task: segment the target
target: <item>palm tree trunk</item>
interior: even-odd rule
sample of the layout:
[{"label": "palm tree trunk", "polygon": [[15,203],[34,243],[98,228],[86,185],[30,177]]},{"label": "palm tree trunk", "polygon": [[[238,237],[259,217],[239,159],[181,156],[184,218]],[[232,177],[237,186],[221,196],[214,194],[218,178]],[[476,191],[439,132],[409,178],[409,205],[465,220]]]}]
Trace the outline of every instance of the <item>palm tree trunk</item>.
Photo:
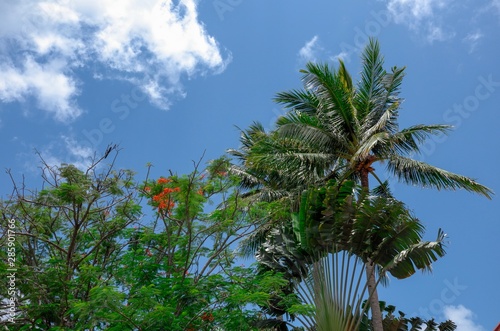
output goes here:
[{"label": "palm tree trunk", "polygon": [[375,267],[370,260],[365,264],[366,270],[367,282],[369,297],[369,301],[372,317],[372,331],[383,331],[382,315],[379,302],[378,293],[376,288]]},{"label": "palm tree trunk", "polygon": [[[375,274],[375,267],[371,260],[368,260],[365,265],[367,279],[367,283],[369,296],[369,301],[372,317],[372,331],[383,331],[382,314],[380,307],[377,288],[376,287],[377,284]],[[360,174],[361,185],[364,191],[368,194],[369,189],[368,170],[363,168]]]}]

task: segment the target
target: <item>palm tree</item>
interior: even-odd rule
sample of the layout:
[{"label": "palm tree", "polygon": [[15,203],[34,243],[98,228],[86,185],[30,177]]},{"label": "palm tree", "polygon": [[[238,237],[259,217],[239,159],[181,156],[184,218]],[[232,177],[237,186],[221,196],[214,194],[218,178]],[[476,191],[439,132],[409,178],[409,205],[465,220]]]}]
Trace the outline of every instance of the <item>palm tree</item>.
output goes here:
[{"label": "palm tree", "polygon": [[[371,38],[362,55],[363,66],[360,80],[355,86],[342,60],[336,69],[324,64],[308,63],[303,71],[303,89],[278,93],[275,101],[283,105],[289,112],[278,120],[276,130],[266,134],[260,132],[258,139],[253,139],[239,156],[244,162],[242,167],[250,174],[257,174],[256,178],[272,179],[277,178],[291,187],[294,181],[300,186],[315,183],[324,183],[331,178],[340,176],[344,179],[352,179],[359,183],[366,193],[370,188],[370,175],[381,183],[373,164],[380,163],[385,164],[387,170],[399,180],[414,185],[443,189],[463,189],[491,198],[492,190],[467,177],[455,174],[414,159],[413,156],[420,153],[420,145],[430,136],[448,132],[450,127],[446,125],[417,125],[400,130],[398,123],[399,110],[402,100],[399,95],[405,68],[393,67],[389,73],[383,67],[384,61],[377,41]],[[369,285],[370,303],[375,331],[382,331],[382,316],[379,307],[373,261],[368,261],[366,267]],[[253,183],[262,186],[265,182]]]},{"label": "palm tree", "polygon": [[[228,153],[236,158],[242,165],[233,164],[230,169],[231,172],[239,177],[242,188],[249,190],[246,196],[251,198],[255,201],[273,201],[281,199],[285,199],[295,202],[302,191],[307,188],[310,184],[323,178],[323,173],[308,169],[304,172],[302,168],[299,173],[292,172],[292,162],[297,169],[298,165],[295,159],[288,159],[282,162],[287,164],[287,168],[279,167],[271,167],[277,162],[268,162],[269,153],[273,153],[278,152],[284,155],[295,152],[292,140],[280,139],[277,132],[266,132],[262,124],[255,122],[245,130],[241,130],[240,143],[241,145],[239,149],[228,149]],[[305,164],[301,162],[302,167]]]},{"label": "palm tree", "polygon": [[[367,279],[366,285],[369,291],[375,269],[366,270],[370,265],[378,266],[380,278],[373,284],[374,289],[380,281],[385,281],[385,275],[389,273],[399,279],[406,278],[412,275],[418,270],[431,270],[432,263],[445,254],[443,247],[444,233],[439,229],[436,241],[421,241],[425,229],[418,219],[414,217],[404,204],[393,197],[386,188],[381,192],[374,190],[368,194],[352,181],[347,180],[339,184],[330,182],[325,186],[304,192],[299,209],[298,221],[294,223],[301,247],[307,251],[325,252],[334,257],[340,254],[347,254],[357,260],[363,262]],[[345,284],[343,288],[334,282],[326,282],[337,286],[329,292],[336,293],[333,308],[343,316],[348,310],[359,314],[346,316],[351,320],[349,328],[338,328],[344,330],[357,330],[357,321],[359,316],[361,297],[358,297],[357,304],[346,305],[346,284],[353,281],[353,277],[344,271],[344,257],[342,261],[340,270],[335,270],[335,280],[341,279],[340,285]],[[369,301],[376,292],[372,290],[369,294]]]},{"label": "palm tree", "polygon": [[[365,192],[351,181],[345,181],[340,184],[330,182],[327,186],[304,191],[299,208],[299,213],[289,222],[273,228],[267,233],[265,240],[257,250],[256,258],[263,272],[270,271],[280,272],[289,284],[282,290],[289,294],[296,293],[309,308],[301,313],[295,308],[292,315],[310,330],[338,330],[353,331],[357,330],[365,309],[362,304],[368,284],[360,279],[369,259],[379,266],[379,282],[387,272],[399,279],[408,277],[415,273],[417,269],[430,270],[432,263],[444,255],[443,243],[444,235],[439,230],[437,241],[422,242],[424,228],[418,220],[414,218],[403,203],[395,199],[390,195],[360,195]],[[288,312],[289,307],[278,296],[265,311],[279,316]],[[273,318],[267,323],[286,323]]]}]

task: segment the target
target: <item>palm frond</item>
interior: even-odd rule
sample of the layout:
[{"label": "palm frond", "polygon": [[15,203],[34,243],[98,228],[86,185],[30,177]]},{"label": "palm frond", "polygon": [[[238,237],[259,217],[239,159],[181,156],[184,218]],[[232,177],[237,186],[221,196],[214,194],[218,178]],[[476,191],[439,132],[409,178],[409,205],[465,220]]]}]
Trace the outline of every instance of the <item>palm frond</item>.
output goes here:
[{"label": "palm frond", "polygon": [[313,265],[307,278],[304,282],[299,284],[299,289],[298,294],[304,303],[314,307],[314,319],[306,319],[304,325],[310,330],[326,331],[333,330],[353,331],[358,329],[364,312],[367,307],[362,305],[367,289],[366,282],[364,279],[364,265],[359,258],[344,251],[337,251],[332,248],[333,253],[319,259]]},{"label": "palm frond", "polygon": [[408,248],[398,253],[391,262],[384,267],[383,271],[391,273],[395,277],[399,279],[406,278],[414,274],[417,270],[428,271],[432,270],[431,265],[440,257],[442,257],[446,254],[443,246],[443,242],[446,236],[441,229],[439,229],[436,241],[428,242],[422,242],[412,245]]},{"label": "palm frond", "polygon": [[439,327],[438,325],[439,331],[452,331],[456,330],[457,326],[453,321],[449,320],[448,319],[447,321],[440,323]]},{"label": "palm frond", "polygon": [[392,198],[393,196],[389,186],[389,182],[387,180],[379,183],[381,184],[377,186],[371,190],[371,194],[375,196],[378,196],[384,198]]},{"label": "palm frond", "polygon": [[357,130],[355,126],[357,121],[354,117],[353,107],[350,101],[354,91],[347,89],[353,85],[345,82],[351,78],[344,77],[344,72],[339,73],[325,64],[321,64],[307,63],[307,70],[304,71],[303,82],[306,89],[315,93],[319,100],[319,109],[318,113],[328,113],[330,117],[336,117],[339,125],[336,130],[352,137]]},{"label": "palm frond", "polygon": [[253,122],[248,129],[244,130],[239,129],[240,131],[240,141],[241,147],[238,149],[228,149],[227,152],[231,155],[235,157],[242,162],[245,162],[246,158],[248,154],[251,150],[260,140],[265,139],[268,135],[265,130],[262,124],[258,122]]},{"label": "palm frond", "polygon": [[255,257],[258,263],[261,264],[274,271],[283,273],[284,277],[294,282],[299,282],[307,276],[309,265],[311,262],[311,257],[304,251],[300,248],[291,229],[285,225],[278,227],[274,227],[269,230],[266,235],[266,239],[259,247],[256,253]]},{"label": "palm frond", "polygon": [[405,183],[414,184],[424,187],[432,187],[439,190],[446,189],[451,190],[464,189],[467,191],[480,194],[490,199],[493,193],[492,190],[467,177],[450,172],[430,165],[426,163],[409,158],[395,155],[389,158],[387,165],[388,170]]},{"label": "palm frond", "polygon": [[398,97],[403,78],[404,78],[405,74],[404,72],[406,68],[404,67],[393,67],[390,73],[386,73],[384,77],[383,82],[386,92],[386,105],[390,105],[395,102],[401,103],[401,99]]},{"label": "palm frond", "polygon": [[366,159],[375,148],[380,145],[384,145],[388,142],[390,137],[387,132],[381,132],[374,134],[370,135],[368,139],[361,144],[353,155],[350,161],[351,164],[358,164],[359,161]]},{"label": "palm frond", "polygon": [[363,124],[361,129],[362,131],[361,136],[363,141],[370,138],[374,134],[385,132],[389,134],[396,132],[398,128],[397,126],[398,104],[396,103],[386,109],[380,114],[376,114],[375,112],[371,112],[368,117]]},{"label": "palm frond", "polygon": [[395,150],[399,153],[409,154],[412,153],[420,153],[420,145],[424,143],[430,136],[442,134],[447,134],[452,127],[448,125],[442,125],[437,124],[433,125],[417,125],[406,128],[396,133],[391,136],[391,141],[394,146]]},{"label": "palm frond", "polygon": [[385,95],[384,77],[386,73],[384,69],[383,70],[384,59],[380,52],[380,47],[378,42],[371,37],[368,44],[365,48],[362,54],[362,58],[363,68],[361,74],[361,79],[358,85],[357,91],[355,99],[358,112],[358,118],[361,124],[370,112],[379,112],[384,105]]},{"label": "palm frond", "polygon": [[245,258],[249,258],[254,257],[255,254],[259,249],[267,240],[270,232],[274,225],[273,223],[269,222],[262,225],[255,231],[248,236],[241,240],[236,251],[240,255]]},{"label": "palm frond", "polygon": [[346,92],[347,91],[353,91],[353,84],[352,79],[343,61],[339,59],[339,69],[338,67],[339,78],[342,82],[345,87]]},{"label": "palm frond", "polygon": [[317,150],[330,151],[338,153],[343,150],[347,149],[350,143],[342,133],[335,132],[331,127],[325,127],[321,121],[316,117],[312,117],[305,114],[292,113],[285,117],[278,119],[277,124],[277,131],[279,138],[288,144],[295,142],[296,145],[301,146],[309,150]]},{"label": "palm frond", "polygon": [[252,149],[252,153],[246,158],[246,165],[260,171],[275,172],[285,177],[303,176],[295,178],[301,182],[315,182],[318,177],[322,177],[335,159],[334,154],[321,150],[316,150],[302,141],[296,139],[280,138],[276,136],[271,139],[262,141]]},{"label": "palm frond", "polygon": [[315,115],[319,107],[319,100],[313,92],[305,90],[300,90],[292,89],[292,90],[284,92],[277,93],[275,98],[273,100],[278,103],[284,105],[284,108],[289,110],[302,112],[311,115]]}]

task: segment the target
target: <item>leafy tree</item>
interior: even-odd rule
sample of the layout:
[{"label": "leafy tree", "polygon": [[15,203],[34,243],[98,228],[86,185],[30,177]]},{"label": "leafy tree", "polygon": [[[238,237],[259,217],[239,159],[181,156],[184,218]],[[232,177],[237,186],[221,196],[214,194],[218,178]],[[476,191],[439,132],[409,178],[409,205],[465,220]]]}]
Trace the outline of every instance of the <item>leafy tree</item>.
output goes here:
[{"label": "leafy tree", "polygon": [[[1,221],[2,229],[7,229],[8,220],[15,220],[16,252],[16,284],[18,292],[17,313],[16,323],[35,329],[72,329],[76,324],[69,312],[74,302],[89,300],[93,288],[102,284],[105,280],[113,277],[115,271],[113,267],[120,254],[119,240],[125,228],[139,219],[141,210],[134,198],[135,194],[132,172],[124,170],[117,171],[113,170],[117,150],[115,146],[107,153],[115,152],[110,165],[104,165],[105,157],[95,159],[84,172],[71,165],[51,166],[43,161],[42,174],[44,188],[39,191],[28,191],[23,184],[18,186],[13,179],[14,193],[9,200],[1,201],[2,217]],[[0,266],[0,274],[5,275],[7,267],[3,262]],[[7,239],[6,231],[2,231],[2,243]],[[0,293],[2,299],[8,297],[3,288]]]},{"label": "leafy tree", "polygon": [[[114,157],[110,165],[104,165],[106,157],[95,160],[85,172],[72,165],[52,167],[45,163],[43,169],[44,188],[39,191],[29,191],[15,184],[13,197],[2,202],[2,243],[0,273],[4,278],[8,268],[3,259],[7,254],[3,244],[7,240],[6,229],[11,219],[16,220],[16,258],[18,299],[15,324],[3,319],[0,323],[14,330],[266,330],[268,317],[260,310],[277,298],[288,300],[282,288],[287,284],[280,273],[257,271],[255,266],[242,266],[234,251],[240,239],[253,232],[272,209],[261,204],[252,204],[242,200],[237,178],[228,174],[228,159],[213,160],[205,170],[200,171],[197,163],[193,172],[187,175],[170,174],[141,184],[135,182],[131,170],[114,170]],[[8,293],[2,288],[0,292],[1,312],[6,312]],[[148,205],[151,212],[144,212]]]},{"label": "leafy tree", "polygon": [[[109,289],[97,288],[94,300],[76,307],[75,313],[79,316],[87,316],[99,312],[104,304],[98,300],[113,297],[114,301],[104,302],[106,306],[113,307],[114,314],[106,314],[102,317],[108,329],[166,330],[253,330],[262,318],[258,305],[266,305],[272,294],[278,295],[283,282],[282,277],[268,273],[255,276],[254,267],[235,266],[236,262],[232,247],[243,237],[252,231],[254,227],[252,220],[253,207],[243,202],[238,191],[233,189],[236,184],[235,179],[227,174],[227,160],[214,160],[206,171],[199,172],[196,168],[191,174],[182,176],[172,175],[145,182],[142,188],[143,194],[155,211],[155,217],[153,221],[136,229],[130,229],[128,249],[122,256],[114,287]],[[218,201],[216,209],[207,213],[204,206],[211,201]],[[104,295],[101,291],[112,291],[115,296]],[[80,319],[82,328],[89,326],[85,320]]]}]

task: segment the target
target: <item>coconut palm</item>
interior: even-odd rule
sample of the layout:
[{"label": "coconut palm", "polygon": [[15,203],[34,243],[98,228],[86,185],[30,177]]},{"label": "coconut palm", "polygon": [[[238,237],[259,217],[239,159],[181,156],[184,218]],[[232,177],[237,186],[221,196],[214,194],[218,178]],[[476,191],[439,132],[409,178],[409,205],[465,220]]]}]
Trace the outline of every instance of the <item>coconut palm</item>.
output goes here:
[{"label": "coconut palm", "polygon": [[[241,145],[239,149],[228,149],[228,153],[236,158],[241,164],[233,164],[230,169],[232,173],[238,176],[242,187],[249,190],[246,195],[256,201],[272,201],[284,198],[293,201],[295,201],[302,190],[307,188],[310,184],[323,178],[323,173],[315,171],[311,168],[306,171],[298,170],[301,173],[293,173],[292,168],[296,169],[300,168],[295,159],[286,159],[287,167],[272,167],[277,163],[273,162],[267,162],[269,154],[279,151],[279,154],[284,154],[293,153],[300,150],[301,146],[293,146],[293,141],[284,139],[280,139],[277,132],[266,132],[262,124],[255,122],[247,129],[241,131],[240,142]],[[304,167],[304,161],[299,164]]]},{"label": "coconut palm", "polygon": [[326,177],[332,172],[342,171],[351,178],[357,178],[365,189],[369,187],[369,173],[377,179],[373,166],[377,162],[384,162],[388,170],[397,178],[409,184],[440,189],[463,189],[481,194],[489,198],[492,193],[490,189],[465,176],[458,175],[416,160],[411,157],[420,153],[419,145],[431,135],[445,133],[451,128],[447,125],[417,125],[400,130],[398,123],[399,108],[402,100],[399,96],[399,90],[404,74],[404,68],[393,67],[389,73],[383,69],[384,61],[377,41],[372,38],[362,54],[363,67],[361,78],[355,89],[351,77],[341,60],[337,69],[321,64],[307,63],[303,78],[304,89],[278,93],[275,100],[289,110],[288,114],[277,121],[277,131],[280,143],[287,142],[294,148],[284,148],[284,154],[278,150],[258,151],[250,158],[251,162],[285,169],[291,164],[295,173],[306,168],[312,169]]},{"label": "coconut palm", "polygon": [[[324,182],[336,176],[357,181],[367,193],[370,187],[370,174],[376,181],[381,182],[373,166],[378,163],[384,164],[389,173],[399,180],[412,185],[442,189],[464,189],[490,198],[493,193],[490,189],[467,177],[447,171],[417,160],[412,157],[420,153],[420,145],[430,136],[449,132],[450,127],[446,125],[416,125],[400,130],[398,123],[399,110],[402,100],[399,94],[405,68],[393,67],[388,73],[383,67],[384,61],[377,41],[371,38],[362,55],[362,70],[359,82],[355,85],[342,60],[336,69],[324,64],[308,63],[303,71],[303,89],[278,93],[275,100],[289,110],[286,115],[278,119],[276,130],[266,134],[261,133],[259,139],[253,140],[241,156],[244,160],[243,166],[249,173],[268,174],[274,178],[284,179],[289,187],[294,180],[301,186],[310,183]],[[369,260],[366,266],[369,283],[370,303],[375,331],[382,331],[382,316],[379,308],[373,269],[376,263]]]}]

